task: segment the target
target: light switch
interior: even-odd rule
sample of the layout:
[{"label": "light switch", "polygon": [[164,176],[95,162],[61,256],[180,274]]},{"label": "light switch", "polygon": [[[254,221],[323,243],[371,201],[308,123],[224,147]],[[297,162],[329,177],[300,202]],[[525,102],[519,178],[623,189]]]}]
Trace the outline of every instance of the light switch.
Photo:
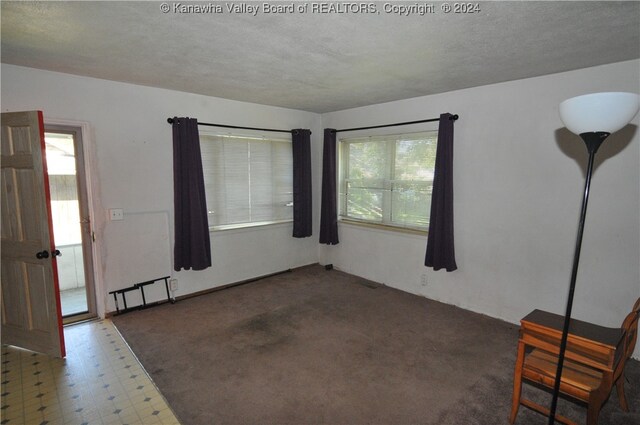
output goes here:
[{"label": "light switch", "polygon": [[124,219],[123,210],[124,209],[109,209],[109,216],[111,221],[117,221],[122,220]]}]

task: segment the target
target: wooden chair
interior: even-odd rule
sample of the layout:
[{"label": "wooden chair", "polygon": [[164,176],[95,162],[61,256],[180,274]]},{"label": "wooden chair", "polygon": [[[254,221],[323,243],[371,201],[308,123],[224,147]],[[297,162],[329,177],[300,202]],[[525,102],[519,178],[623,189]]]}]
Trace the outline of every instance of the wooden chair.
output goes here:
[{"label": "wooden chair", "polygon": [[[621,337],[617,343],[599,346],[597,342],[588,340],[582,335],[571,335],[565,357],[560,388],[560,392],[573,398],[587,403],[587,425],[596,425],[600,411],[615,385],[617,390],[620,405],[623,410],[629,411],[624,389],[624,368],[636,345],[638,324],[640,312],[640,298],[622,323],[621,330],[601,327],[583,322],[579,323],[589,326],[590,331],[609,331],[609,335],[621,332]],[[545,415],[549,416],[549,409],[533,401],[521,398],[521,388],[523,379],[553,390],[554,386],[559,348],[559,332],[552,333],[549,329],[525,322],[526,317],[522,322],[514,375],[514,384],[512,408],[509,422],[514,425],[520,404],[524,405]],[[556,414],[556,421],[571,425],[577,424],[565,417]],[[537,311],[548,315],[555,316],[549,313]]]}]

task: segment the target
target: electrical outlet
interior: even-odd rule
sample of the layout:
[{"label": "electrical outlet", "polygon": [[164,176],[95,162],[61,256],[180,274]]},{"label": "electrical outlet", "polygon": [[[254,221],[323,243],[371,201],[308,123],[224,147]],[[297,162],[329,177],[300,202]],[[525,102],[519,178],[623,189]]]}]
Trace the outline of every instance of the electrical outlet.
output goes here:
[{"label": "electrical outlet", "polygon": [[113,209],[109,209],[109,217],[111,221],[119,221],[124,219],[123,209],[117,208]]},{"label": "electrical outlet", "polygon": [[169,283],[170,285],[170,290],[172,291],[176,291],[178,288],[178,283],[177,279],[170,279]]},{"label": "electrical outlet", "polygon": [[422,286],[427,286],[427,277],[426,273],[422,273],[420,277],[420,281]]}]

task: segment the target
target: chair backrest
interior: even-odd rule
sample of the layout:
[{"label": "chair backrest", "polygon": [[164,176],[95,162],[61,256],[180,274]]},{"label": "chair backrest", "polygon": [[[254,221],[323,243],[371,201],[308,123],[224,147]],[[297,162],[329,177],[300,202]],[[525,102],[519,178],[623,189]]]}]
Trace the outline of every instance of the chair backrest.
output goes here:
[{"label": "chair backrest", "polygon": [[638,324],[640,312],[640,297],[634,305],[632,310],[626,317],[621,328],[625,333],[624,340],[623,361],[631,357],[635,348],[637,338]]}]

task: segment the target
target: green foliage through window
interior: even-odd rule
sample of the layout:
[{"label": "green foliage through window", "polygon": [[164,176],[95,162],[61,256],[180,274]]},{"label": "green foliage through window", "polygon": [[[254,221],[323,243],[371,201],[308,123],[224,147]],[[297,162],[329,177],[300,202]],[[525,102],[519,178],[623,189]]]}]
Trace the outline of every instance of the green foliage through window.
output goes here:
[{"label": "green foliage through window", "polygon": [[424,230],[428,228],[437,141],[437,132],[425,132],[421,133],[342,139],[340,146],[340,214],[342,218],[380,224]]}]

